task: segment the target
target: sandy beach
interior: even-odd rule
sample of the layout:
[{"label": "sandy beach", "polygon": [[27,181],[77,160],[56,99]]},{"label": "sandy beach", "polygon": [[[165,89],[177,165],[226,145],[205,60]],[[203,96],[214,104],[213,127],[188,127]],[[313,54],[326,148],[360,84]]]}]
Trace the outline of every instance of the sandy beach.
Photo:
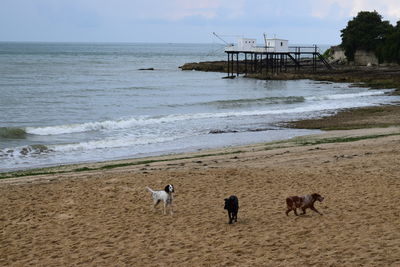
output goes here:
[{"label": "sandy beach", "polygon": [[[7,266],[255,266],[400,266],[400,209],[398,203],[400,196],[400,127],[356,130],[332,131],[319,135],[298,138],[281,142],[223,149],[218,151],[202,151],[194,154],[174,155],[156,158],[63,167],[63,173],[46,174],[0,180],[0,201],[2,209],[0,217],[0,266]],[[307,194],[317,192],[325,197],[325,202],[315,204],[323,216],[308,210],[306,215],[296,217],[293,213],[285,215],[286,196]],[[154,211],[150,194],[144,187],[159,189],[170,183],[175,186],[174,215],[163,215],[161,204]],[[223,199],[234,193],[239,197],[240,207],[237,224],[229,225],[227,215],[223,208]]]},{"label": "sandy beach", "polygon": [[[267,1],[130,1],[56,1],[2,0],[0,34],[0,267],[176,267],[217,267],[221,266],[254,267],[400,267],[400,0],[372,1],[309,1],[305,4],[294,1],[279,2]],[[235,208],[234,221],[224,208]]]}]

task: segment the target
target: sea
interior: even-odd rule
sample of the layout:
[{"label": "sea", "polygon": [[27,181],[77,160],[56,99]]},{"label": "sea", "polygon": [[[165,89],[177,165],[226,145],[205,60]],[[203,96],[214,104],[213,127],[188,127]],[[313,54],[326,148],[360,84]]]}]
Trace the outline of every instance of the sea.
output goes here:
[{"label": "sea", "polygon": [[0,172],[19,170],[76,163],[93,162],[189,152],[286,139],[320,131],[285,128],[284,122],[306,118],[313,118],[332,114],[342,109],[387,104],[400,100],[398,96],[389,96],[390,90],[373,90],[346,83],[337,83],[306,80],[285,81],[271,80],[259,80],[242,77],[234,79],[222,79],[227,74],[212,72],[182,71],[179,67],[185,63],[218,60],[227,60],[221,44],[128,43],[52,43],[0,42]]}]

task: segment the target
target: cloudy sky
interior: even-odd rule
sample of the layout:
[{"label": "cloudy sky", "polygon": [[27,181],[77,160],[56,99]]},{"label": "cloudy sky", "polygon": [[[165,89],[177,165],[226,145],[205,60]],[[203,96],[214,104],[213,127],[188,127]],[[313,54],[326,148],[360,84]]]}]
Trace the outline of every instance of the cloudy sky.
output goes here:
[{"label": "cloudy sky", "polygon": [[212,35],[212,31],[222,35],[227,41],[235,35],[240,35],[251,38],[257,38],[260,43],[264,32],[270,37],[275,36],[280,38],[289,39],[291,43],[302,44],[337,44],[341,41],[340,30],[344,28],[349,20],[360,11],[377,11],[394,25],[400,18],[400,0],[278,0],[125,0],[0,0],[0,41],[35,41],[76,42],[166,42],[201,43],[219,42]]}]

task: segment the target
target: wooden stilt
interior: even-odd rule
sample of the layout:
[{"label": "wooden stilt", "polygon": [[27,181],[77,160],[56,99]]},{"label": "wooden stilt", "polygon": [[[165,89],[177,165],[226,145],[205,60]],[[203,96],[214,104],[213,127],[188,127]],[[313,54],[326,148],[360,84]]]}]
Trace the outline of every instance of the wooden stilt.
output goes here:
[{"label": "wooden stilt", "polygon": [[237,77],[239,77],[239,53],[236,53],[236,67]]},{"label": "wooden stilt", "polygon": [[247,74],[247,53],[245,53],[245,57],[244,64],[245,62],[245,67],[244,72],[246,76]]},{"label": "wooden stilt", "polygon": [[228,62],[227,67],[227,77],[231,76],[230,75],[230,53],[227,53],[228,58],[227,61]]}]

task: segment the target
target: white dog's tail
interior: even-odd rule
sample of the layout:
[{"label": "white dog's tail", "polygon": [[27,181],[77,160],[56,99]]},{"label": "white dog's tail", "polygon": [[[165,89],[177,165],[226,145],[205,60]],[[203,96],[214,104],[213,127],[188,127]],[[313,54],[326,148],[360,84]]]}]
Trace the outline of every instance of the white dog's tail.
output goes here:
[{"label": "white dog's tail", "polygon": [[154,191],[150,188],[146,186],[146,188],[149,192],[154,193]]}]

